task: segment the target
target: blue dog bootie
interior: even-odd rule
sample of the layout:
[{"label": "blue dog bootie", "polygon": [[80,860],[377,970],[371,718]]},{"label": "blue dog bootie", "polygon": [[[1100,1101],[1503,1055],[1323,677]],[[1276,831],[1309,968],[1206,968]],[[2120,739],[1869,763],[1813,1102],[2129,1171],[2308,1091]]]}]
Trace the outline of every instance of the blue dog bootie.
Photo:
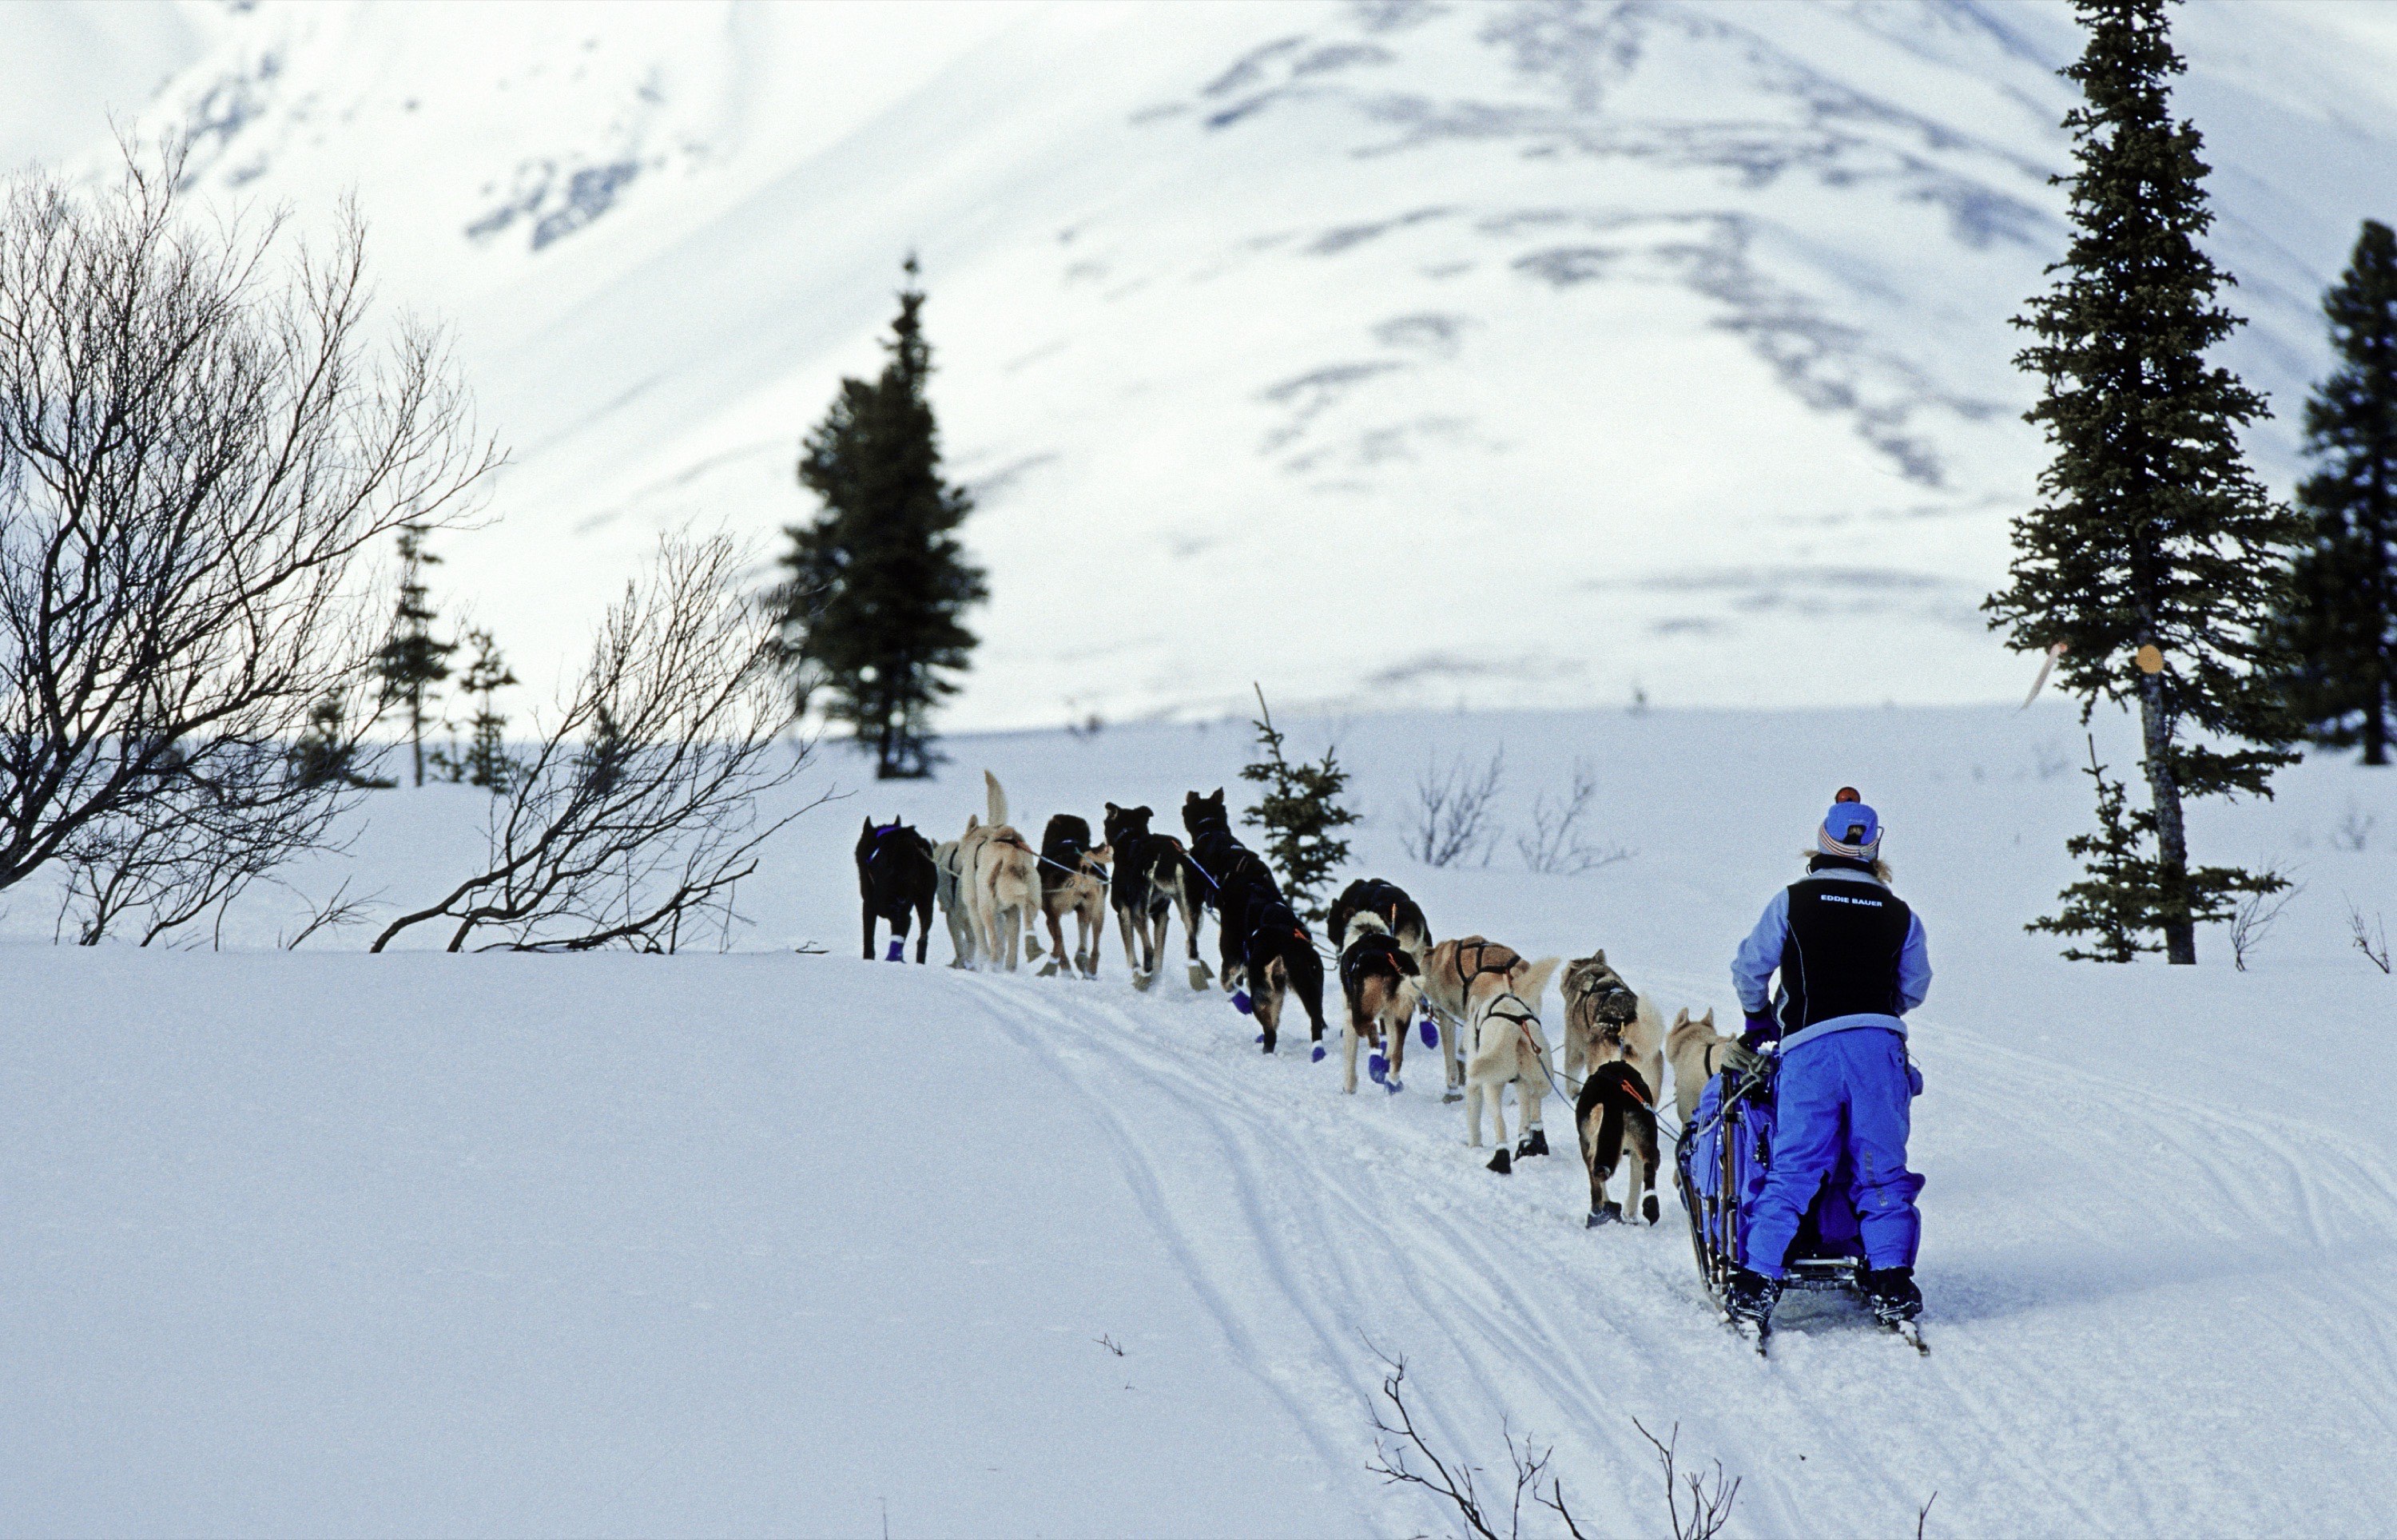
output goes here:
[{"label": "blue dog bootie", "polygon": [[1422,1019],[1420,1026],[1420,1036],[1425,1047],[1435,1051],[1439,1045],[1438,1029],[1434,1018],[1427,1014]]},{"label": "blue dog bootie", "polygon": [[1387,1060],[1384,1053],[1377,1050],[1369,1055],[1368,1069],[1370,1080],[1378,1084],[1386,1084]]},{"label": "blue dog bootie", "polygon": [[886,961],[896,962],[904,961],[904,939],[895,937],[891,939]]},{"label": "blue dog bootie", "polygon": [[1310,1062],[1320,1062],[1326,1057],[1327,1050],[1323,1043],[1318,1042],[1313,1046],[1310,1055]]},{"label": "blue dog bootie", "polygon": [[1237,989],[1231,997],[1231,1003],[1239,1014],[1246,1015],[1252,1014],[1252,1008],[1251,998],[1245,989]]}]

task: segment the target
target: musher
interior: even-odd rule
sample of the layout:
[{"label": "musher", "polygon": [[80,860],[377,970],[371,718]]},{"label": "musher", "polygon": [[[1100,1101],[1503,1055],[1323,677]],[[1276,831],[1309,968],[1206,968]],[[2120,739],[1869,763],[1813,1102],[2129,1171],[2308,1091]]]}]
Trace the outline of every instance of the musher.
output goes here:
[{"label": "musher", "polygon": [[1915,1200],[1924,1181],[1906,1165],[1911,1098],[1922,1087],[1908,1056],[1903,1015],[1923,1002],[1932,977],[1922,923],[1889,888],[1889,869],[1880,860],[1881,820],[1854,789],[1842,787],[1818,830],[1806,877],[1773,897],[1732,963],[1733,981],[1747,1018],[1739,1060],[1761,1050],[1777,1053],[1774,1126],[1766,1179],[1744,1228],[1743,1263],[1730,1278],[1723,1306],[1734,1321],[1762,1332],[1780,1292],[1787,1256],[1811,1204],[1845,1158],[1867,1265],[1857,1279],[1876,1317],[1887,1327],[1915,1319],[1922,1305],[1911,1274],[1921,1235]]}]

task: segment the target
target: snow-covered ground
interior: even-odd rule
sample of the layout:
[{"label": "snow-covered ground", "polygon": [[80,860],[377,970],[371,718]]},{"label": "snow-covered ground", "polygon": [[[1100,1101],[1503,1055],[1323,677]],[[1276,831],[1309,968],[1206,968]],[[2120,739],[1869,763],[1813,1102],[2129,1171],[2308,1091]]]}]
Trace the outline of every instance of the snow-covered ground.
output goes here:
[{"label": "snow-covered ground", "polygon": [[[539,697],[662,525],[724,523],[765,538],[810,511],[792,465],[842,375],[873,369],[904,252],[923,254],[946,449],[982,503],[966,534],[994,583],[958,725],[1024,727],[1235,709],[1260,675],[1294,699],[1447,708],[1460,697],[1506,705],[1744,705],[1989,701],[2026,683],[1977,616],[2043,458],[2009,325],[2063,248],[2064,64],[2080,46],[2066,7],[1958,1],[1430,3],[424,5],[259,4],[0,9],[0,37],[39,86],[0,108],[0,158],[108,164],[103,103],[140,132],[194,134],[196,192],[222,206],[288,205],[312,229],[355,192],[385,296],[449,321],[488,426],[514,451],[484,531],[444,538],[439,601],[475,607]],[[2327,361],[2317,302],[2367,217],[2397,208],[2397,6],[2239,2],[2175,11],[2189,70],[2176,100],[2206,133],[2220,256],[2254,324],[2225,355],[2276,404],[2253,449],[2275,486],[2291,483],[2298,404]]]},{"label": "snow-covered ground", "polygon": [[[2071,966],[2020,929],[2069,874],[2059,842],[2087,818],[2077,728],[2060,710],[1366,716],[1292,724],[1303,752],[1335,736],[1366,812],[1356,865],[1408,885],[1443,935],[1479,929],[1537,954],[1599,946],[1662,1004],[1731,1007],[1723,963],[1836,784],[1855,782],[1883,809],[1901,889],[1926,916],[1938,979],[1914,1024],[1931,1358],[1920,1361],[1834,1303],[1792,1304],[1769,1364],[1727,1337],[1703,1300],[1676,1208],[1654,1232],[1587,1231],[1570,1155],[1489,1175],[1425,1074],[1399,1096],[1338,1095],[1335,1061],[1262,1057],[1221,996],[1130,990],[1113,937],[1095,984],[859,962],[850,846],[865,814],[955,832],[992,767],[1027,826],[1110,799],[1158,807],[1233,778],[1248,745],[1239,724],[957,738],[939,783],[864,789],[797,825],[752,885],[736,952],[675,958],[357,955],[355,931],[292,954],[50,949],[38,895],[10,894],[0,1100],[0,1530],[8,1533],[1444,1533],[1450,1517],[1367,1473],[1381,1350],[1407,1356],[1416,1412],[1445,1448],[1502,1465],[1501,1423],[1553,1444],[1567,1489],[1602,1533],[1663,1533],[1653,1467],[1633,1416],[1743,1479],[1734,1534],[1906,1533],[1935,1490],[1927,1533],[2375,1533],[2397,1507],[2397,1179],[2379,1083],[2397,1026],[2397,988],[2348,944],[2347,906],[2397,912],[2397,781],[2327,761],[2288,775],[2278,802],[2199,819],[2201,856],[2287,861],[2308,886],[2244,975],[2209,934],[2199,968]],[[1487,868],[1424,870],[1399,849],[1416,773],[1505,743],[1510,826],[1587,759],[1600,782],[1592,839],[1634,854],[1580,878],[1527,874],[1506,842]],[[349,863],[294,875],[311,891],[348,871],[398,903],[433,883],[471,839],[475,794],[446,789],[378,795]],[[262,899],[230,933],[261,943],[288,916]],[[861,784],[844,752],[815,777]]]}]

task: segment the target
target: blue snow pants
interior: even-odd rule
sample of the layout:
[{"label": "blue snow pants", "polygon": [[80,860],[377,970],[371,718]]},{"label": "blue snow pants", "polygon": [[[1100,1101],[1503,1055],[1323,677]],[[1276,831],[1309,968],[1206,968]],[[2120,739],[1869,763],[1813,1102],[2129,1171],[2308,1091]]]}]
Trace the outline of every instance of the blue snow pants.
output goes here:
[{"label": "blue snow pants", "polygon": [[1921,1236],[1915,1200],[1924,1182],[1905,1165],[1914,1082],[1909,1074],[1904,1041],[1896,1032],[1861,1027],[1799,1043],[1784,1054],[1774,1084],[1775,1122],[1765,1180],[1749,1215],[1745,1236],[1746,1266],[1767,1278],[1779,1278],[1807,1211],[1845,1156],[1853,1177],[1852,1197],[1868,1265],[1875,1268],[1913,1266]]}]

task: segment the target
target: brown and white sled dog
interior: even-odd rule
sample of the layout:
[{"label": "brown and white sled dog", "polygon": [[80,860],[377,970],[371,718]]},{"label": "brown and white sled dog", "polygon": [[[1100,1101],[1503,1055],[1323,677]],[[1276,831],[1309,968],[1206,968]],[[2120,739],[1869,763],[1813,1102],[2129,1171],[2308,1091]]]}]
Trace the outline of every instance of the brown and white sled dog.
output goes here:
[{"label": "brown and white sled dog", "polygon": [[1088,822],[1073,815],[1052,816],[1044,835],[1039,871],[1039,910],[1051,939],[1052,956],[1040,974],[1047,977],[1060,971],[1067,958],[1061,922],[1071,913],[1077,920],[1077,945],[1072,955],[1073,967],[1084,977],[1096,977],[1107,896],[1109,865],[1115,856],[1109,845],[1091,846]]},{"label": "brown and white sled dog", "polygon": [[971,907],[962,879],[960,858],[961,841],[942,842],[935,849],[936,899],[950,934],[953,949],[952,967],[971,967],[975,961],[976,949]]},{"label": "brown and white sled dog", "polygon": [[1339,963],[1340,983],[1346,1009],[1343,1038],[1343,1092],[1353,1095],[1357,1085],[1357,1055],[1360,1040],[1386,1059],[1383,1072],[1375,1077],[1392,1095],[1399,1091],[1408,1032],[1420,1003],[1419,966],[1411,949],[1373,913],[1357,913],[1348,922]]},{"label": "brown and white sled dog", "polygon": [[1514,989],[1526,976],[1532,962],[1511,949],[1476,935],[1440,942],[1421,956],[1420,989],[1438,1024],[1445,1070],[1445,1101],[1459,1100],[1465,1085],[1461,1054],[1473,1002]]},{"label": "brown and white sled dog", "polygon": [[[1653,1225],[1660,1218],[1654,1188],[1659,1162],[1654,1095],[1636,1067],[1618,1059],[1597,1065],[1577,1094],[1575,1119],[1582,1156],[1589,1175],[1591,1207],[1587,1226],[1595,1227],[1625,1218],[1627,1209]],[[1619,1205],[1607,1196],[1608,1184],[1618,1164],[1627,1170],[1623,1202]]]},{"label": "brown and white sled dog", "polygon": [[1702,1016],[1693,1017],[1685,1008],[1678,1012],[1666,1038],[1666,1049],[1672,1067],[1678,1117],[1681,1127],[1687,1130],[1707,1083],[1721,1070],[1723,1052],[1735,1040],[1716,1032],[1713,1007],[1708,1007]]},{"label": "brown and white sled dog", "polygon": [[959,867],[980,957],[988,963],[1014,972],[1025,930],[1040,901],[1038,856],[1019,831],[1008,824],[1008,803],[1003,789],[989,772],[985,770],[987,825],[970,816],[968,829],[959,843]]},{"label": "brown and white sled dog", "polygon": [[1472,1049],[1465,1063],[1465,1094],[1469,1146],[1480,1148],[1483,1105],[1491,1111],[1497,1149],[1488,1168],[1502,1175],[1511,1171],[1504,1098],[1507,1086],[1515,1088],[1520,1142],[1514,1157],[1547,1153],[1541,1109],[1548,1088],[1549,1046],[1538,1016],[1537,1003],[1560,960],[1551,958],[1528,966],[1520,987],[1476,993],[1467,1010]]},{"label": "brown and white sled dog", "polygon": [[1585,958],[1573,960],[1566,965],[1561,990],[1565,1007],[1565,1023],[1562,1078],[1567,1089],[1577,1094],[1585,1078],[1596,1066],[1617,1059],[1634,1066],[1652,1093],[1663,1085],[1665,1026],[1659,1011],[1647,997],[1635,994],[1606,960],[1602,949]]}]

